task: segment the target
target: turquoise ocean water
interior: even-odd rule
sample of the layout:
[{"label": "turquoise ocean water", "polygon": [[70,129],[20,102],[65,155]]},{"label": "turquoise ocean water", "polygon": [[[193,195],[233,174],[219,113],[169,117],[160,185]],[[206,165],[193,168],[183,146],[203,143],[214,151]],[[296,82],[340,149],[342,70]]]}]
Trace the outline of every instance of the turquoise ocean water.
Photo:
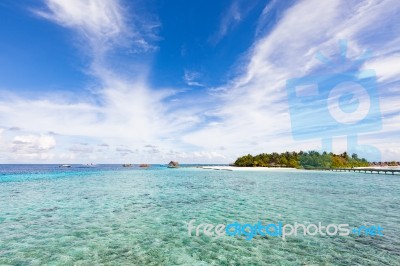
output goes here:
[{"label": "turquoise ocean water", "polygon": [[[169,169],[159,166],[144,169],[115,166],[100,166],[92,168],[79,168],[61,169],[56,166],[4,166],[0,167],[0,265],[219,265],[400,265],[400,176],[370,174],[300,171],[295,172],[221,171],[192,168]],[[285,241],[278,237],[256,237],[249,242],[243,237],[225,236],[218,238],[188,236],[187,222],[193,219],[200,223],[226,224],[236,221],[243,223],[275,223],[279,221],[286,223],[347,223],[351,226],[380,225],[384,228],[384,236],[306,236],[290,237]]]}]

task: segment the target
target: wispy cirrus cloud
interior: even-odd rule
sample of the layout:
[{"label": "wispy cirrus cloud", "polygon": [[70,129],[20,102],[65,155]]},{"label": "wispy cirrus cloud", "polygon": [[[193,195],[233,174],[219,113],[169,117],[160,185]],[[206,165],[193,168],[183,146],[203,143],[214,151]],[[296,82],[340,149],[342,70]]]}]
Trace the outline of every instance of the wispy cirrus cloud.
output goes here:
[{"label": "wispy cirrus cloud", "polygon": [[[134,60],[127,63],[129,68],[136,72],[122,71],[114,67],[116,63],[112,58],[117,52],[128,53],[148,53],[156,50],[156,32],[159,25],[156,19],[149,20],[140,16],[138,12],[128,13],[122,6],[122,1],[116,0],[97,1],[91,0],[82,1],[74,0],[45,0],[43,8],[32,11],[40,17],[70,30],[75,34],[74,45],[89,56],[89,64],[85,71],[94,77],[98,85],[85,94],[69,96],[61,93],[45,94],[30,98],[4,91],[0,98],[0,120],[3,125],[21,128],[23,133],[39,136],[45,132],[55,132],[54,138],[58,140],[56,150],[59,157],[50,158],[56,160],[79,160],[103,159],[107,162],[117,162],[120,156],[131,155],[133,160],[142,158],[134,152],[145,143],[154,143],[166,151],[183,147],[180,141],[180,134],[198,122],[195,114],[202,111],[186,108],[174,109],[174,104],[169,104],[168,98],[176,94],[178,90],[171,89],[165,90],[151,88],[147,80],[147,65]],[[81,146],[75,143],[77,138],[90,139],[90,145]],[[106,152],[95,147],[105,142],[115,149],[110,149]],[[33,161],[45,158],[41,154],[33,153],[28,159]],[[5,161],[14,160],[9,155],[11,149],[5,149]],[[8,141],[12,141],[12,135],[7,135]],[[149,158],[154,161],[158,158]]]},{"label": "wispy cirrus cloud", "polygon": [[[377,60],[383,54],[389,56],[391,62],[395,61],[393,54],[398,52],[399,37],[394,31],[390,34],[384,29],[391,24],[398,24],[400,19],[395,15],[399,12],[400,6],[393,1],[357,1],[351,2],[335,0],[337,1],[301,1],[289,8],[270,32],[257,40],[249,51],[247,65],[242,68],[242,73],[228,84],[215,90],[223,103],[213,109],[213,114],[220,119],[218,124],[211,123],[203,128],[184,137],[187,142],[210,149],[215,149],[220,146],[228,147],[231,153],[241,154],[243,150],[258,152],[321,148],[320,138],[306,142],[295,142],[291,135],[291,123],[289,113],[285,86],[288,79],[310,75],[324,67],[315,57],[316,51],[322,51],[329,56],[339,55],[338,39],[347,39],[351,48],[348,55],[351,59],[357,57],[365,50],[371,50],[377,52]],[[368,135],[359,137],[361,143],[373,143],[383,151],[395,143],[399,143],[400,134],[390,133],[394,138],[384,142],[379,139],[372,140]],[[382,112],[385,117],[387,106],[393,106],[398,112],[400,108],[393,105],[397,100],[389,97],[381,97]],[[397,71],[376,67],[379,78],[390,76],[394,77]],[[382,133],[387,131],[398,121],[398,117],[390,119],[384,119]],[[383,32],[387,34],[378,40],[371,36]],[[381,92],[385,93],[383,88],[387,88],[387,84],[380,82]],[[345,146],[339,144],[339,150],[344,150]],[[311,116],[308,125],[312,124],[313,120]],[[265,9],[270,9],[269,3]],[[397,126],[396,133],[400,133]],[[397,49],[392,48],[397,45]]]},{"label": "wispy cirrus cloud", "polygon": [[134,45],[137,49],[142,49],[146,51],[153,49],[154,45],[150,43],[151,36],[154,36],[154,31],[160,24],[156,21],[144,21],[144,18],[137,16],[129,18],[126,9],[123,8],[121,1],[117,0],[106,0],[102,1],[88,0],[83,1],[75,0],[44,0],[45,8],[32,11],[39,16],[49,20],[62,26],[73,30],[80,34],[84,40],[90,47],[95,54],[102,53],[115,46],[125,45],[130,46]]},{"label": "wispy cirrus cloud", "polygon": [[233,0],[227,10],[222,14],[221,18],[220,23],[217,30],[210,36],[209,41],[211,44],[215,45],[219,42],[232,30],[236,27],[246,18],[250,11],[254,8],[258,1],[251,1]]},{"label": "wispy cirrus cloud", "polygon": [[396,53],[394,54],[390,54],[389,56],[381,57],[376,58],[366,63],[364,67],[368,69],[372,69],[375,70],[379,81],[381,82],[385,82],[398,81],[400,77],[400,64],[400,53]]},{"label": "wispy cirrus cloud", "polygon": [[185,69],[183,78],[187,85],[190,86],[204,87],[204,85],[198,81],[201,77],[201,73],[194,71],[190,71]]},{"label": "wispy cirrus cloud", "polygon": [[125,22],[125,18],[119,1],[112,1],[106,0],[101,2],[92,0],[78,1],[80,0],[44,0],[45,8],[42,10],[34,10],[35,13],[45,18],[53,21],[63,26],[78,30],[89,39],[106,42],[114,42],[116,37],[128,32]]},{"label": "wispy cirrus cloud", "polygon": [[[133,8],[129,13],[122,7],[123,1],[110,1],[46,0],[42,9],[34,11],[38,16],[74,32],[76,37],[74,44],[89,56],[88,66],[85,70],[97,80],[97,86],[88,93],[71,97],[64,94],[40,95],[33,98],[7,92],[0,94],[0,125],[5,128],[19,128],[19,131],[0,130],[0,157],[5,161],[13,161],[12,151],[31,161],[45,160],[75,162],[93,160],[100,162],[117,162],[122,158],[129,161],[152,162],[168,161],[175,159],[187,162],[232,162],[236,157],[245,153],[252,153],[319,148],[321,144],[319,139],[312,139],[306,142],[297,142],[292,139],[286,89],[286,80],[316,73],[324,66],[314,57],[318,50],[329,56],[339,55],[337,40],[347,39],[350,47],[349,58],[356,58],[365,50],[370,50],[374,57],[362,67],[376,69],[379,84],[383,129],[360,136],[360,142],[379,147],[386,155],[388,160],[398,158],[400,150],[394,148],[400,141],[399,126],[400,122],[397,57],[399,53],[400,39],[395,29],[399,22],[400,5],[394,0],[376,1],[347,1],[343,0],[323,1],[312,0],[295,2],[277,17],[275,23],[267,32],[262,31],[269,13],[276,8],[277,2],[272,1],[266,6],[258,21],[257,38],[247,52],[245,64],[241,64],[239,74],[225,85],[218,88],[209,89],[200,95],[190,99],[182,97],[177,89],[154,89],[146,77],[151,64],[147,62],[131,60],[128,68],[114,66],[122,63],[111,58],[119,52],[150,53],[156,51],[157,29],[159,25],[156,19],[149,21],[140,17]],[[217,43],[233,30],[247,15],[252,5],[246,5],[239,1],[234,1],[226,13],[221,16],[221,25],[210,40]],[[37,146],[43,136],[55,139],[54,145],[45,152],[26,152],[27,148],[17,148],[19,144],[13,142],[17,136],[31,136],[30,146]],[[202,85],[198,73],[186,70],[183,78],[190,86]],[[84,138],[87,145],[77,144]],[[339,143],[338,149],[344,149],[344,144]],[[387,135],[385,141],[380,140],[382,135]]]}]

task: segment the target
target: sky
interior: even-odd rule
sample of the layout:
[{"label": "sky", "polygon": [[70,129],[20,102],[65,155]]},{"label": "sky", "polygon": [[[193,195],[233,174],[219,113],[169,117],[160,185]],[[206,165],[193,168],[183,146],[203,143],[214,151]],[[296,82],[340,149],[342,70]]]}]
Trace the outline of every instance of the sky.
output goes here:
[{"label": "sky", "polygon": [[184,163],[232,163],[240,155],[290,151],[326,150],[340,153],[344,151],[355,152],[369,160],[400,161],[400,3],[396,0],[325,0],[284,1],[272,0],[193,1],[139,0],[26,0],[22,1],[2,0],[0,6],[0,163],[167,163],[172,160]]}]

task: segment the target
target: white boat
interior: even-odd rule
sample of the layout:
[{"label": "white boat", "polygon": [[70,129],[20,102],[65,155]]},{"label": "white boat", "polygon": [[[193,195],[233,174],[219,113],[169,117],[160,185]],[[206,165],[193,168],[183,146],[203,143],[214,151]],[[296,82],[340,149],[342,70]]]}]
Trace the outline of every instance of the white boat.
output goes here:
[{"label": "white boat", "polygon": [[83,168],[91,168],[97,166],[95,164],[91,163],[89,164],[84,164],[79,167]]}]

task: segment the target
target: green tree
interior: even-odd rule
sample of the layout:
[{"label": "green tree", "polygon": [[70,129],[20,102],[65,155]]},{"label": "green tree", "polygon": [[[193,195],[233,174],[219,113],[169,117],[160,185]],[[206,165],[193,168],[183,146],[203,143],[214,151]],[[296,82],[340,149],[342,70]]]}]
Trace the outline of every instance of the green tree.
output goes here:
[{"label": "green tree", "polygon": [[285,167],[293,167],[297,168],[301,167],[306,168],[336,168],[359,167],[364,167],[369,165],[368,161],[363,158],[360,159],[357,154],[353,153],[350,158],[346,152],[338,155],[332,153],[313,151],[306,152],[300,151],[299,153],[295,152],[287,152],[289,151],[279,154],[275,152],[270,154],[266,153],[262,153],[255,156],[249,154],[238,158],[235,162],[235,166],[250,167],[266,167],[279,165]]}]

